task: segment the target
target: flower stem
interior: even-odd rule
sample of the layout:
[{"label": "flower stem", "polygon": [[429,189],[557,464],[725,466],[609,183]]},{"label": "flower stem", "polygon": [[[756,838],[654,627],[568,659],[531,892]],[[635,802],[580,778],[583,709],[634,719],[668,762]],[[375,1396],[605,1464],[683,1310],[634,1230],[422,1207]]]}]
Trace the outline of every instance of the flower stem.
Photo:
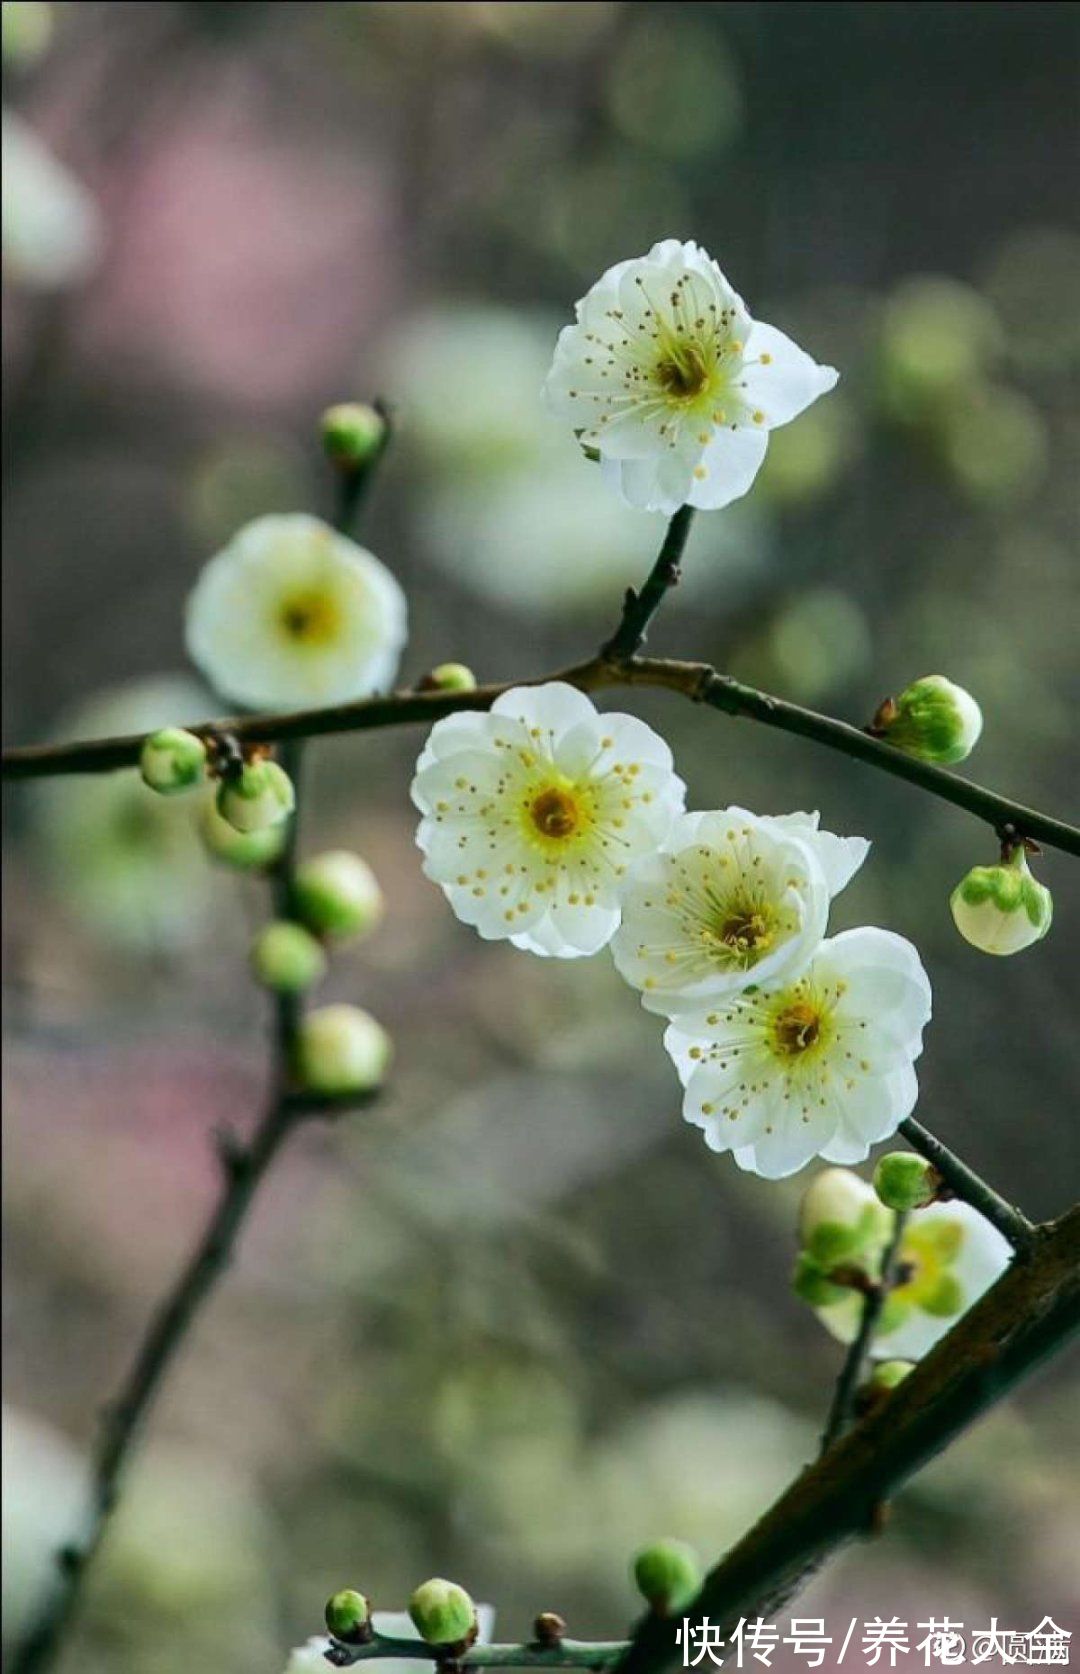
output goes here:
[{"label": "flower stem", "polygon": [[857,1333],[847,1352],[836,1387],[821,1445],[822,1454],[827,1451],[844,1430],[850,1418],[876,1326],[894,1280],[896,1263],[907,1218],[904,1213],[897,1213],[890,1239],[883,1253],[876,1283],[868,1286],[863,1293],[861,1315]]},{"label": "flower stem", "polygon": [[920,1154],[933,1165],[954,1195],[971,1205],[990,1221],[1017,1250],[1029,1248],[1036,1231],[1034,1224],[1003,1198],[966,1164],[914,1118],[910,1116],[900,1124],[899,1131]]},{"label": "flower stem", "polygon": [[684,504],[671,518],[659,554],[647,579],[639,593],[628,589],[621,619],[615,633],[602,649],[601,656],[617,665],[637,655],[645,641],[648,629],[666,594],[679,580],[681,561],[694,517],[694,508]]},{"label": "flower stem", "polygon": [[[554,1645],[546,1646],[535,1643],[476,1644],[461,1657],[461,1664],[468,1668],[492,1668],[515,1667],[600,1669],[617,1661],[628,1649],[629,1641],[582,1641],[564,1638]],[[442,1648],[418,1640],[398,1639],[375,1634],[371,1641],[356,1646],[335,1642],[329,1660],[334,1666],[345,1667],[372,1660],[429,1660],[438,1665],[442,1656]]]}]

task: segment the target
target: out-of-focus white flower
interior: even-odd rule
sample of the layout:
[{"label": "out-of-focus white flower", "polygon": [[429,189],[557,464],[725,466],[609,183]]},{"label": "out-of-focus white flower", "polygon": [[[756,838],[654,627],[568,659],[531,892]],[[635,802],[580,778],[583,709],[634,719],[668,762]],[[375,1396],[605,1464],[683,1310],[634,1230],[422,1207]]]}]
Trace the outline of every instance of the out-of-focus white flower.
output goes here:
[{"label": "out-of-focus white flower", "polygon": [[[324,1674],[329,1665],[326,1660],[326,1653],[331,1647],[331,1640],[325,1635],[309,1638],[305,1644],[293,1650],[284,1674]],[[372,1624],[376,1633],[389,1638],[416,1638],[416,1630],[407,1612],[391,1612],[377,1611],[372,1614]],[[476,1616],[478,1631],[477,1644],[491,1644],[495,1618],[494,1608],[486,1604],[476,1604]],[[431,1674],[432,1664],[430,1657],[394,1660],[395,1674]]]},{"label": "out-of-focus white flower", "polygon": [[566,958],[595,953],[609,941],[619,922],[619,886],[631,861],[661,843],[684,801],[685,787],[675,774],[668,744],[640,720],[620,714],[599,714],[588,697],[562,682],[504,692],[487,714],[461,712],[437,722],[419,759],[411,796],[423,815],[416,839],[425,856],[424,872],[442,888],[457,915],[487,939],[506,939],[532,952]]},{"label": "out-of-focus white flower", "polygon": [[371,553],[306,513],[263,516],[244,526],[201,573],[187,606],[187,649],[202,672],[222,695],[253,708],[337,703],[363,697],[390,684],[407,634],[407,609],[404,594],[392,574]]},{"label": "out-of-focus white flower", "polygon": [[[883,1359],[919,1360],[1007,1268],[1013,1252],[1005,1237],[971,1205],[957,1201],[932,1205],[913,1213],[904,1230],[895,1262],[905,1277],[887,1297],[871,1346],[871,1353]],[[844,1343],[854,1340],[862,1314],[862,1298],[855,1292],[816,1311],[828,1330]]]},{"label": "out-of-focus white flower", "polygon": [[359,1007],[343,1004],[333,1004],[308,1012],[300,1024],[297,1051],[298,1068],[305,1087],[314,1092],[337,1095],[371,1090],[381,1082],[388,1069],[393,1050],[390,1036],[371,1015]]},{"label": "out-of-focus white flower", "polygon": [[103,228],[97,204],[88,191],[55,158],[27,124],[7,110],[2,115],[2,254],[4,276],[31,289],[57,290],[85,279],[96,265],[103,243]]},{"label": "out-of-focus white flower", "polygon": [[818,829],[818,813],[765,818],[734,808],[683,815],[675,822],[661,850],[636,863],[622,891],[622,924],[611,945],[615,963],[626,981],[641,991],[646,1008],[674,1017],[746,988],[778,981],[804,966],[826,932],[830,898],[844,887],[864,860],[870,845],[862,838],[841,838]]},{"label": "out-of-focus white flower", "polygon": [[1007,956],[1026,948],[1044,937],[1050,929],[1053,916],[1051,892],[1032,875],[1022,848],[1018,848],[1011,857],[994,866],[972,868],[951,894],[950,907],[955,924],[966,941],[983,952],[998,956]]},{"label": "out-of-focus white flower", "polygon": [[49,1586],[56,1580],[56,1551],[79,1535],[82,1519],[89,1508],[89,1479],[85,1464],[71,1442],[48,1425],[5,1404],[2,1411],[3,1483],[2,1547],[2,1623],[4,1644],[14,1643],[22,1636],[40,1607]]},{"label": "out-of-focus white flower", "polygon": [[[45,783],[35,791],[33,804],[45,858],[60,893],[73,911],[100,935],[117,943],[149,949],[187,943],[198,937],[212,894],[212,880],[196,832],[197,812],[189,799],[161,797],[147,788],[136,768],[112,773],[64,778]],[[195,683],[181,678],[139,680],[100,694],[66,714],[55,731],[58,738],[99,737],[131,731],[148,731],[163,724],[204,719],[213,704]]]},{"label": "out-of-focus white flower", "polygon": [[768,431],[789,421],[837,383],[837,371],[817,364],[776,328],[755,322],[714,261],[694,243],[669,239],[654,245],[647,256],[612,266],[577,305],[577,323],[562,330],[545,388],[551,409],[571,423],[583,446],[598,451],[605,476],[634,507],[671,513],[684,503],[714,510],[746,494],[764,461]]},{"label": "out-of-focus white flower", "polygon": [[833,1162],[850,1163],[865,1159],[871,1145],[893,1133],[915,1105],[918,1090],[913,1064],[922,1049],[922,1033],[931,1013],[930,984],[915,949],[907,940],[882,929],[860,928],[823,942],[800,978],[733,996],[715,1006],[683,1015],[666,1031],[665,1042],[686,1088],[683,1111],[687,1121],[703,1129],[707,1146],[716,1151],[732,1150],[738,1166],[770,1179],[793,1174],[817,1154]]}]

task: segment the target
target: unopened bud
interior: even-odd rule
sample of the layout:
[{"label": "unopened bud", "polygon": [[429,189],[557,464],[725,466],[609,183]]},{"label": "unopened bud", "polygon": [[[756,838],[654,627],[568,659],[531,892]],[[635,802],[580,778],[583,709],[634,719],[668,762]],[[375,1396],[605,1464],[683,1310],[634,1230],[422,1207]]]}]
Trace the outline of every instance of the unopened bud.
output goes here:
[{"label": "unopened bud", "polygon": [[1021,951],[1046,935],[1052,923],[1053,905],[1050,891],[1032,876],[1022,847],[998,865],[972,868],[950,896],[950,907],[954,921],[961,935],[973,946],[988,954],[1003,956]]},{"label": "unopened bud", "polygon": [[940,1174],[926,1159],[913,1153],[893,1152],[881,1158],[875,1168],[873,1179],[874,1188],[881,1202],[888,1208],[898,1212],[907,1212],[926,1207],[935,1200],[942,1183]]},{"label": "unopened bud", "polygon": [[319,982],[326,973],[328,963],[326,954],[318,941],[301,925],[282,919],[268,925],[258,934],[251,951],[251,966],[257,981],[270,990],[280,993],[301,993]]},{"label": "unopened bud", "polygon": [[187,790],[199,782],[205,774],[207,756],[206,747],[197,735],[180,728],[166,728],[149,735],[142,746],[139,765],[144,784],[160,794],[170,795]]},{"label": "unopened bud", "polygon": [[802,1247],[819,1265],[826,1266],[857,1259],[879,1249],[888,1235],[890,1223],[870,1186],[857,1175],[843,1168],[830,1168],[818,1174],[804,1193],[799,1214],[799,1236]]},{"label": "unopened bud", "polygon": [[534,1620],[534,1636],[536,1643],[545,1648],[556,1648],[561,1644],[566,1632],[566,1621],[558,1614],[551,1611],[543,1611]]},{"label": "unopened bud", "polygon": [[434,1578],[425,1582],[414,1591],[408,1605],[409,1614],[418,1633],[426,1643],[434,1645],[456,1645],[474,1640],[477,1632],[476,1610],[470,1595],[457,1584],[441,1578]]},{"label": "unopened bud", "polygon": [[362,1009],[346,1004],[334,1004],[312,1011],[301,1021],[298,1039],[298,1068],[305,1087],[312,1092],[334,1095],[370,1091],[382,1082],[392,1055],[390,1038],[380,1024]]},{"label": "unopened bud", "polygon": [[372,463],[383,449],[387,434],[387,421],[376,408],[365,403],[348,402],[333,405],[324,412],[320,426],[323,446],[327,456],[337,464],[350,469],[356,469]]},{"label": "unopened bud", "polygon": [[325,1606],[325,1620],[328,1631],[334,1638],[346,1643],[361,1643],[370,1635],[370,1609],[367,1599],[354,1589],[343,1589],[332,1596]]},{"label": "unopened bud", "polygon": [[639,1591],[655,1613],[664,1616],[676,1613],[694,1598],[702,1586],[703,1572],[697,1553],[687,1543],[669,1539],[657,1542],[640,1552],[633,1562],[633,1579]]},{"label": "unopened bud", "polygon": [[360,856],[345,850],[331,850],[305,861],[297,869],[294,897],[298,914],[316,932],[340,937],[364,935],[379,922],[383,912],[383,895],[372,870]]},{"label": "unopened bud", "polygon": [[199,812],[199,833],[209,853],[216,859],[239,870],[250,870],[272,865],[281,857],[286,837],[286,827],[283,823],[247,833],[240,832],[219,814],[215,794],[210,794]]},{"label": "unopened bud", "polygon": [[966,759],[982,734],[983,719],[979,704],[966,690],[939,674],[916,679],[897,698],[886,700],[879,709],[871,730],[905,753],[926,761],[943,764],[954,764]]},{"label": "unopened bud", "polygon": [[420,681],[420,689],[453,692],[468,692],[476,689],[477,681],[474,672],[466,665],[455,662],[448,662],[436,666]]},{"label": "unopened bud", "polygon": [[236,780],[223,780],[218,790],[217,807],[222,817],[239,832],[250,833],[277,825],[292,813],[295,803],[295,795],[291,780],[278,763],[268,758],[245,763]]}]

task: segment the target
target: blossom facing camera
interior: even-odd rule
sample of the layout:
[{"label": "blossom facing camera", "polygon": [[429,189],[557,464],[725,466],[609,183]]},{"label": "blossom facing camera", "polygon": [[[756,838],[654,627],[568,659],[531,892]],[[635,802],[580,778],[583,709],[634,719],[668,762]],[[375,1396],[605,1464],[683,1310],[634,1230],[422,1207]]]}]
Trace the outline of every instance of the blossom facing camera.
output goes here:
[{"label": "blossom facing camera", "polygon": [[179,728],[166,728],[147,736],[140,753],[140,773],[145,784],[159,794],[170,795],[185,791],[199,782],[205,774],[207,754],[203,741],[193,733]]},{"label": "blossom facing camera", "polygon": [[872,1145],[892,1134],[915,1105],[918,1090],[914,1068],[931,1010],[930,984],[914,946],[900,936],[877,928],[860,928],[822,942],[800,977],[733,995],[711,1007],[680,1015],[668,1028],[664,1042],[684,1084],[684,1119],[703,1130],[707,1146],[718,1152],[731,1150],[739,1167],[773,1179],[791,1175],[817,1155],[838,1164],[862,1161]]},{"label": "blossom facing camera", "polygon": [[874,1189],[882,1204],[896,1212],[909,1212],[924,1208],[934,1201],[943,1181],[937,1170],[924,1158],[913,1153],[893,1152],[880,1159],[875,1168],[873,1179]]},{"label": "blossom facing camera", "polygon": [[897,698],[886,700],[875,718],[871,731],[905,753],[929,762],[950,765],[963,761],[975,747],[983,729],[983,716],[978,703],[966,690],[939,674],[918,679],[905,688]]},{"label": "blossom facing camera", "polygon": [[388,429],[386,420],[376,408],[365,403],[348,402],[333,405],[323,413],[320,428],[324,451],[331,460],[348,470],[357,470],[376,462],[385,447]]},{"label": "blossom facing camera", "polygon": [[652,1610],[658,1615],[667,1616],[678,1612],[694,1598],[700,1589],[704,1573],[697,1553],[685,1542],[669,1539],[657,1542],[641,1551],[634,1560],[632,1570],[635,1585]]},{"label": "blossom facing camera", "polygon": [[268,758],[245,763],[237,779],[223,781],[218,790],[216,807],[221,817],[239,832],[249,834],[278,825],[292,813],[295,805],[295,794],[291,780],[278,763]]},{"label": "blossom facing camera", "polygon": [[673,1017],[748,987],[773,982],[803,967],[825,934],[830,898],[845,886],[865,858],[870,845],[862,838],[842,838],[818,830],[818,814],[760,818],[738,807],[705,813],[687,813],[676,819],[660,851],[644,857],[629,874],[622,895],[622,924],[611,945],[615,964],[626,981],[640,990],[646,1008]]},{"label": "blossom facing camera", "polygon": [[251,963],[254,976],[261,985],[277,993],[301,993],[318,983],[326,973],[328,962],[325,952],[315,937],[300,925],[281,919],[268,925],[257,936],[251,951]]},{"label": "blossom facing camera", "polygon": [[476,1607],[466,1590],[454,1582],[434,1577],[417,1587],[409,1600],[408,1611],[416,1630],[425,1643],[436,1645],[456,1645],[474,1640],[477,1630]]},{"label": "blossom facing camera", "polygon": [[422,815],[417,836],[426,875],[440,886],[458,917],[487,939],[504,939],[537,954],[568,958],[592,954],[608,943],[620,920],[620,887],[632,861],[661,844],[684,803],[685,787],[675,773],[667,744],[644,723],[628,715],[599,713],[588,697],[561,681],[502,693],[488,713],[460,712],[437,722],[419,759],[410,794]]},{"label": "blossom facing camera", "polygon": [[384,912],[384,897],[374,873],[360,856],[345,850],[331,850],[318,855],[302,863],[297,869],[293,893],[298,914],[315,933],[343,938],[364,935],[378,924]]},{"label": "blossom facing camera", "polygon": [[391,572],[370,553],[316,518],[304,514],[265,515],[244,526],[224,549],[205,566],[187,603],[186,642],[192,659],[216,689],[228,698],[255,709],[339,703],[362,698],[391,683],[406,636],[407,610],[404,594]]},{"label": "blossom facing camera", "polygon": [[392,1056],[390,1037],[376,1020],[360,1008],[345,1004],[334,1004],[309,1012],[299,1024],[298,1067],[305,1087],[310,1091],[333,1096],[373,1090],[384,1078]]},{"label": "blossom facing camera", "polygon": [[646,256],[610,267],[576,306],[576,322],[561,331],[544,391],[550,408],[572,426],[584,450],[598,455],[604,475],[633,507],[671,514],[685,503],[708,510],[723,507],[748,492],[764,460],[769,430],[787,423],[838,382],[836,370],[819,365],[776,328],[755,321],[714,260],[693,243],[670,239],[655,244]]},{"label": "blossom facing camera", "polygon": [[238,870],[252,870],[270,866],[279,859],[284,847],[287,829],[286,822],[249,832],[240,832],[218,812],[216,792],[211,792],[205,799],[198,816],[198,831],[206,849],[213,858]]},{"label": "blossom facing camera", "polygon": [[371,1613],[367,1599],[354,1589],[343,1589],[333,1595],[327,1602],[324,1613],[327,1629],[334,1638],[344,1643],[358,1643],[368,1636]]},{"label": "blossom facing camera", "polygon": [[979,950],[995,956],[1007,956],[1023,950],[1044,937],[1050,929],[1053,915],[1053,903],[1050,891],[1033,877],[1022,848],[1018,847],[1008,858],[993,866],[972,868],[950,896],[950,909],[957,928],[966,941]]}]

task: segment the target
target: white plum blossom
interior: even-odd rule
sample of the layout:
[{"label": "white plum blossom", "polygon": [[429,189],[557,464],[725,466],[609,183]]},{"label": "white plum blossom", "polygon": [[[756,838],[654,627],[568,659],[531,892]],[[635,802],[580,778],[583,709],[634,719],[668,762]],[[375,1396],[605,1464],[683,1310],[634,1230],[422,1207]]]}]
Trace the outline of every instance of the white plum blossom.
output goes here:
[{"label": "white plum blossom", "polygon": [[615,963],[626,981],[640,990],[646,1008],[673,1017],[755,985],[772,983],[803,968],[826,932],[830,898],[843,889],[868,854],[869,842],[858,837],[842,838],[818,829],[818,813],[763,818],[734,807],[702,813],[688,813],[677,819],[660,851],[641,859],[629,874],[622,898],[622,924],[611,945]]},{"label": "white plum blossom", "polygon": [[263,515],[244,526],[204,568],[188,601],[186,631],[188,653],[221,695],[252,708],[330,704],[362,698],[390,685],[408,632],[406,597],[391,572],[372,554],[316,518],[305,514]]},{"label": "white plum blossom", "polygon": [[793,1174],[817,1154],[832,1162],[851,1163],[865,1159],[871,1145],[891,1135],[912,1110],[918,1096],[914,1065],[931,1010],[930,984],[914,947],[901,936],[867,926],[822,942],[801,975],[768,987],[751,989],[678,1018],[667,1030],[664,1041],[684,1084],[684,1119],[703,1129],[707,1145],[716,1152],[731,1150],[739,1167],[773,1179]]},{"label": "white plum blossom", "polygon": [[4,110],[2,118],[3,173],[2,178],[2,254],[4,276],[29,289],[51,291],[86,280],[98,262],[104,242],[102,219],[95,199],[53,155],[23,119]]},{"label": "white plum blossom", "polygon": [[685,786],[675,774],[669,746],[641,720],[622,714],[600,714],[587,696],[563,682],[513,689],[498,697],[489,713],[461,712],[437,722],[419,759],[411,794],[423,816],[417,834],[427,876],[440,885],[458,917],[487,939],[506,939],[534,953],[566,958],[593,954],[608,942],[620,922],[619,887],[631,862],[660,845],[684,804]]},{"label": "white plum blossom", "polygon": [[[1005,1237],[972,1206],[960,1201],[937,1203],[913,1213],[905,1227],[894,1263],[900,1282],[890,1291],[872,1339],[871,1352],[878,1359],[920,1360],[1006,1269],[1014,1252]],[[861,1296],[855,1293],[815,1310],[829,1331],[842,1342],[851,1342],[858,1331],[863,1305]],[[874,1197],[871,1187],[864,1186],[870,1200]]]},{"label": "white plum blossom", "polygon": [[647,256],[615,264],[576,306],[576,323],[562,329],[544,391],[550,408],[572,425],[583,447],[598,452],[604,474],[632,506],[671,514],[685,503],[708,510],[723,507],[748,492],[764,460],[769,430],[787,423],[837,383],[838,372],[818,364],[777,328],[755,321],[714,260],[693,243],[670,239],[655,244]]}]

